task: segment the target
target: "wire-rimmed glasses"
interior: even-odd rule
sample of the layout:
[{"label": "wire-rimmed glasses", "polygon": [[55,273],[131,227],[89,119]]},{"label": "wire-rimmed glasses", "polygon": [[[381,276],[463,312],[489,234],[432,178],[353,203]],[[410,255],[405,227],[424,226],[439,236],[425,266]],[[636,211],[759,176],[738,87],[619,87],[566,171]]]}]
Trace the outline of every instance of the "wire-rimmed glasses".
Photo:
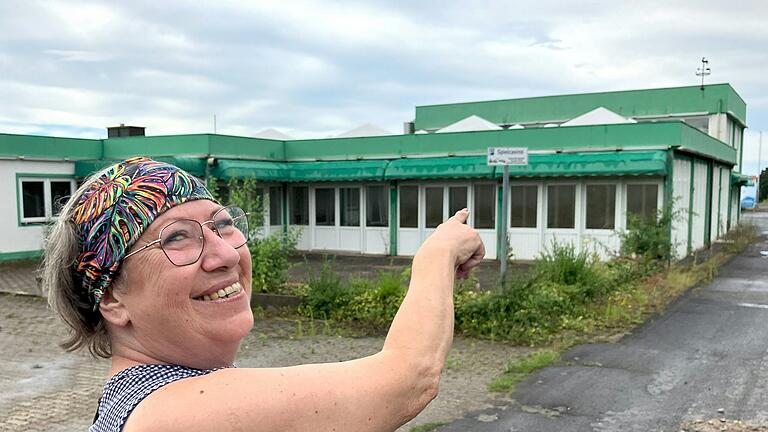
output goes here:
[{"label": "wire-rimmed glasses", "polygon": [[169,261],[176,266],[184,266],[194,264],[201,257],[204,246],[204,236],[203,227],[210,224],[213,231],[235,249],[242,247],[249,239],[249,233],[247,213],[237,206],[230,206],[219,209],[213,216],[211,220],[200,222],[190,219],[179,219],[163,227],[159,234],[159,238],[126,255],[124,260],[158,243]]}]

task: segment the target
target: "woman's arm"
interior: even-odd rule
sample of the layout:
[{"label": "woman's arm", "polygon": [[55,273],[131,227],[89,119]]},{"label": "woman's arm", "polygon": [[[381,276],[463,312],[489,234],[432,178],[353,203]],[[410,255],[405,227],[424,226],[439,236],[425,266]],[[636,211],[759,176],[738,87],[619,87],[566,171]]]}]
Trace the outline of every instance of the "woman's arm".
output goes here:
[{"label": "woman's arm", "polygon": [[465,275],[480,262],[484,253],[483,245],[476,232],[464,224],[468,214],[464,209],[439,227],[422,246],[414,258],[410,287],[389,331],[382,351],[372,356],[346,362],[260,369],[226,369],[204,376],[178,381],[155,392],[139,405],[129,419],[125,431],[163,430],[204,431],[392,431],[419,413],[437,394],[440,373],[452,341],[453,331],[452,288],[455,274]]}]

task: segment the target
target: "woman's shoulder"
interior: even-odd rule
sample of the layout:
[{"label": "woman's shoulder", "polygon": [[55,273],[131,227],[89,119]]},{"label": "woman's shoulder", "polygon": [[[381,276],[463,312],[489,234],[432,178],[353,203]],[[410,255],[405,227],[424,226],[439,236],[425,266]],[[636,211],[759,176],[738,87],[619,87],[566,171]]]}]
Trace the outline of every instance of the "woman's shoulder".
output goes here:
[{"label": "woman's shoulder", "polygon": [[105,385],[99,404],[97,416],[93,425],[90,429],[91,432],[104,431],[121,431],[128,417],[138,404],[153,392],[166,385],[182,379],[205,375],[218,369],[196,369],[178,365],[158,364],[149,364],[129,367],[117,373],[109,379]]}]

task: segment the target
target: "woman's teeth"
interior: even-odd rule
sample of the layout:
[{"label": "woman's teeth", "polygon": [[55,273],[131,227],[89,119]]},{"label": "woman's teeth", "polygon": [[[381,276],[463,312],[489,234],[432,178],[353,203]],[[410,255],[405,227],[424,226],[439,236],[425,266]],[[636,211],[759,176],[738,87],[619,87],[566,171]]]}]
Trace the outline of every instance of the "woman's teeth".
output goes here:
[{"label": "woman's teeth", "polygon": [[195,298],[195,300],[199,300],[208,301],[216,300],[222,298],[227,298],[239,293],[242,288],[241,283],[237,282],[227,287],[222,289],[209,295],[203,295],[205,296]]}]

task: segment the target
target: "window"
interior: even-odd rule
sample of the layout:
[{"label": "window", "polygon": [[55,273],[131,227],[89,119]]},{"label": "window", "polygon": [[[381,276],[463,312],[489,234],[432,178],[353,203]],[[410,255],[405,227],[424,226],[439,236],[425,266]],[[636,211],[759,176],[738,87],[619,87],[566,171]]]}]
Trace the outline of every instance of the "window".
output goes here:
[{"label": "window", "polygon": [[548,186],[547,203],[547,228],[569,228],[571,229],[575,227],[575,185],[552,185]]},{"label": "window", "polygon": [[339,188],[340,200],[340,226],[351,226],[355,227],[360,226],[360,188]]},{"label": "window", "polygon": [[537,224],[537,216],[538,186],[534,185],[521,185],[519,186],[510,186],[510,226],[514,228],[536,228]]},{"label": "window", "polygon": [[404,186],[400,188],[399,204],[399,211],[400,227],[405,228],[418,228],[418,186]]},{"label": "window", "polygon": [[332,188],[317,188],[315,191],[315,224],[318,226],[335,226],[335,190]]},{"label": "window", "polygon": [[587,185],[586,212],[586,229],[613,229],[615,226],[615,205],[616,185]]},{"label": "window", "polygon": [[366,189],[366,226],[373,227],[384,227],[388,226],[389,201],[387,195],[387,186],[368,186]]},{"label": "window", "polygon": [[21,222],[25,223],[44,222],[49,221],[60,213],[61,209],[75,189],[75,181],[66,179],[28,178],[19,178],[20,202],[18,204],[21,210]]},{"label": "window", "polygon": [[629,222],[632,214],[644,220],[655,220],[658,209],[658,184],[629,184],[627,187],[627,222]]},{"label": "window", "polygon": [[435,228],[443,222],[443,187],[425,187],[426,221],[426,228]]},{"label": "window", "polygon": [[684,118],[683,121],[688,124],[696,128],[705,133],[709,132],[709,116],[703,116],[701,117],[692,117]]},{"label": "window", "polygon": [[462,186],[463,187],[449,187],[449,212],[448,217],[452,216],[458,211],[462,209],[467,208],[467,188]]},{"label": "window", "polygon": [[490,184],[486,184],[482,185],[474,185],[474,228],[479,229],[495,229],[495,215],[496,211],[495,198],[495,191],[496,185]]},{"label": "window", "polygon": [[269,187],[269,211],[270,225],[282,225],[282,187]]},{"label": "window", "polygon": [[294,187],[291,189],[290,202],[291,215],[290,216],[290,223],[293,225],[309,225],[309,212],[308,191],[308,187],[304,186],[305,187]]}]

